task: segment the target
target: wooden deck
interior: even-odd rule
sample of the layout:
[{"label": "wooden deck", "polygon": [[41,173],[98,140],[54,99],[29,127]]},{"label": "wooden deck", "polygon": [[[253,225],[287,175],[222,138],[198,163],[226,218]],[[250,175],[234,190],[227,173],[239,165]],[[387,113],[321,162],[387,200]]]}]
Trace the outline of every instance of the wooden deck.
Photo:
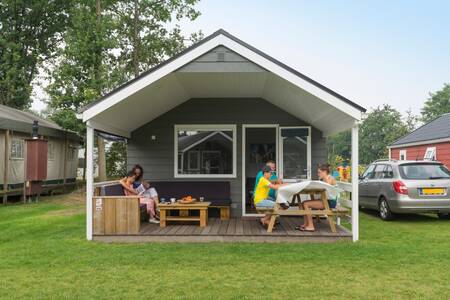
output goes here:
[{"label": "wooden deck", "polygon": [[281,217],[280,223],[272,233],[268,233],[259,223],[257,219],[241,218],[233,218],[229,220],[222,220],[215,218],[210,218],[206,227],[202,228],[195,224],[191,224],[168,223],[167,227],[161,228],[156,224],[142,223],[139,235],[105,236],[94,236],[94,240],[106,242],[179,242],[183,243],[192,242],[196,243],[203,242],[269,242],[273,243],[282,242],[333,242],[343,240],[351,241],[351,232],[342,226],[337,226],[337,233],[332,233],[327,220],[322,219],[320,223],[316,223],[316,232],[302,232],[294,229],[303,220],[298,217]]}]

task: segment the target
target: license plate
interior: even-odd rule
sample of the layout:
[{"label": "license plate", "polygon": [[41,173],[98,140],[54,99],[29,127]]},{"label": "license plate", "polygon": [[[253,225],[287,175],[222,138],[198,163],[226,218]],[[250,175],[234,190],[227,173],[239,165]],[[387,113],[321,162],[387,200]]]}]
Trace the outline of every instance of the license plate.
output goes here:
[{"label": "license plate", "polygon": [[419,193],[420,195],[433,196],[444,196],[448,193],[447,192],[445,188],[421,188],[419,189]]}]

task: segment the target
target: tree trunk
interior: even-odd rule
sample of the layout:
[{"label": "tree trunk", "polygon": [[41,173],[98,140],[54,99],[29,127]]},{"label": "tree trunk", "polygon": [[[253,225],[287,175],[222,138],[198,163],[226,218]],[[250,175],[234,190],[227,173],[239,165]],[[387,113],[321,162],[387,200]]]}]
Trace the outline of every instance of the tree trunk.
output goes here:
[{"label": "tree trunk", "polygon": [[134,77],[138,77],[140,73],[139,66],[139,43],[140,45],[139,38],[140,40],[139,33],[139,0],[134,0],[134,8],[133,29],[133,56],[132,61],[134,72]]},{"label": "tree trunk", "polygon": [[102,182],[107,180],[106,169],[106,161],[105,146],[105,142],[103,138],[99,136],[97,136],[98,156],[98,167],[99,173],[98,180]]}]

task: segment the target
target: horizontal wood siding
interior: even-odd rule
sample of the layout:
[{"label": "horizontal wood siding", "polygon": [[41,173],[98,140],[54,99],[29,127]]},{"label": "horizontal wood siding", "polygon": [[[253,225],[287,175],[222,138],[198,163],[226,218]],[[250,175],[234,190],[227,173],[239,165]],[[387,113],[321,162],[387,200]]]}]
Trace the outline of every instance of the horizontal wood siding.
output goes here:
[{"label": "horizontal wood siding", "polygon": [[441,162],[449,168],[450,168],[450,142],[443,143],[439,143],[423,145],[413,146],[408,147],[396,148],[391,150],[391,159],[399,159],[400,150],[406,150],[406,160],[422,160],[428,147],[436,147],[436,159]]},{"label": "horizontal wood siding", "polygon": [[[128,145],[128,169],[138,163],[142,165],[145,171],[145,177],[151,180],[198,180],[203,181],[207,180],[230,181],[231,185],[232,209],[232,216],[241,216],[241,190],[242,158],[241,154],[242,130],[242,124],[279,124],[283,126],[302,126],[309,125],[263,99],[246,98],[242,99],[232,98],[226,99],[191,99],[134,131]],[[237,124],[237,177],[232,179],[192,179],[174,178],[174,124]],[[312,167],[327,160],[325,140],[319,130],[312,128]],[[157,138],[154,140],[150,139],[153,134]],[[313,169],[312,175],[316,175]]]}]

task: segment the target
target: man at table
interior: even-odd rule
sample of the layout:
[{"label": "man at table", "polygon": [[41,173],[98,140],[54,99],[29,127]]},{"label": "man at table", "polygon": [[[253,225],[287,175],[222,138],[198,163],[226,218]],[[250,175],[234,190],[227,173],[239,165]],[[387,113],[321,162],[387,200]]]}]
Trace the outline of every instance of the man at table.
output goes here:
[{"label": "man at table", "polygon": [[[262,171],[263,176],[259,180],[255,187],[254,200],[255,207],[261,209],[270,209],[275,207],[275,199],[270,196],[270,189],[276,190],[284,184],[277,183],[271,183],[270,179],[272,175],[272,168],[266,165]],[[260,219],[262,225],[265,226],[269,224],[270,217],[271,216],[267,215]],[[284,203],[280,204],[283,209],[287,209],[288,205]]]},{"label": "man at table", "polygon": [[[269,166],[271,169],[271,175],[269,179],[270,181],[271,182],[275,184],[280,184],[283,182],[279,179],[278,178],[276,172],[276,164],[274,161],[270,160],[266,163],[266,166]],[[255,195],[256,189],[256,187],[259,181],[263,176],[263,172],[262,170],[257,173],[254,187],[253,194],[254,195]],[[274,189],[270,189],[269,193],[269,197],[276,199],[276,192]]]}]

